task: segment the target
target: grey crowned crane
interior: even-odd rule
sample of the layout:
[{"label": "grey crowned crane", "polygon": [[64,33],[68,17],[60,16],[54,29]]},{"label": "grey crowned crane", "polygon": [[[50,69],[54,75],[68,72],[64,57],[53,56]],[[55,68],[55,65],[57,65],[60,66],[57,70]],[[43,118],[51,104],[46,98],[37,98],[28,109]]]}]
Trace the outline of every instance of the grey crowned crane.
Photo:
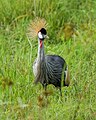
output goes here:
[{"label": "grey crowned crane", "polygon": [[[44,42],[45,38],[49,37],[47,36],[47,32],[45,28],[44,29],[45,25],[45,21],[41,19],[40,21],[40,19],[35,21],[37,21],[37,25],[34,20],[33,22],[30,27],[31,27],[30,30],[30,35],[35,34],[35,37],[37,34],[38,40],[38,52],[37,57],[34,62],[33,65],[33,71],[35,78],[35,83],[36,83],[40,82],[43,86],[46,91],[46,89],[48,84],[52,84],[56,87],[60,89],[60,94],[62,97],[61,87],[62,79],[63,77],[63,86],[69,86],[70,82],[69,74],[68,69],[68,67],[64,59],[61,57],[57,55],[45,55],[44,48]],[[38,27],[38,31],[37,29]]]}]

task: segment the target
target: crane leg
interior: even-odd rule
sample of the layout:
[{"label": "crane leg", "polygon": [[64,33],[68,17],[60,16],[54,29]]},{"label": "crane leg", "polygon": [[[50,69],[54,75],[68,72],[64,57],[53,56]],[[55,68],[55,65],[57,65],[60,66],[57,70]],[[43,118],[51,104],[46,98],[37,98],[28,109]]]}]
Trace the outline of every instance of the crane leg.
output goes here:
[{"label": "crane leg", "polygon": [[47,89],[47,85],[45,84],[43,84],[43,87],[46,92]]},{"label": "crane leg", "polygon": [[60,97],[62,102],[62,94],[61,87],[59,87],[60,93]]},{"label": "crane leg", "polygon": [[60,92],[60,96],[62,97],[62,94],[61,87],[59,88]]}]

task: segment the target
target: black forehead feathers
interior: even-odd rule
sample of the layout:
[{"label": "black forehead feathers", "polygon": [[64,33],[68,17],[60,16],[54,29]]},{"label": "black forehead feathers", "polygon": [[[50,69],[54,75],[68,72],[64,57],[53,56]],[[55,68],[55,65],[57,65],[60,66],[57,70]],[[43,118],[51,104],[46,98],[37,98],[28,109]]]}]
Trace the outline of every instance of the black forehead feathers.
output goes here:
[{"label": "black forehead feathers", "polygon": [[45,28],[41,28],[40,32],[45,35],[47,34],[47,30],[46,32]]}]

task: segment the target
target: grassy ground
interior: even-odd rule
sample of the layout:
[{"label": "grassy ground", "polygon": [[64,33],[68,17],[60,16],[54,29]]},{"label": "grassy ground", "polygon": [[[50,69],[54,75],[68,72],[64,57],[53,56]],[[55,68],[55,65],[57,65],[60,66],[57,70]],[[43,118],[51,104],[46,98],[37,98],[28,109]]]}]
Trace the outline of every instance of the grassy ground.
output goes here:
[{"label": "grassy ground", "polygon": [[[57,0],[52,1],[50,0],[43,1],[35,0],[13,0],[15,1],[9,0],[1,0],[0,7],[0,120],[76,120],[96,120],[96,21],[95,8],[96,4],[95,0],[91,1],[91,0],[79,2],[77,0],[73,0],[70,2],[62,0],[57,1]],[[63,103],[59,99],[59,91],[52,85],[48,86],[48,100],[45,99],[46,95],[43,90],[42,86],[39,84],[35,86],[33,83],[34,82],[34,78],[32,70],[32,64],[37,54],[37,41],[30,40],[30,45],[26,33],[26,29],[30,21],[37,16],[45,18],[48,23],[48,30],[49,40],[45,40],[45,48],[46,54],[57,54],[65,58],[69,66],[70,71],[71,83],[69,87],[62,87],[63,97]],[[71,33],[74,33],[73,38]],[[73,29],[67,29],[71,27]],[[73,27],[75,30],[74,32]]]}]

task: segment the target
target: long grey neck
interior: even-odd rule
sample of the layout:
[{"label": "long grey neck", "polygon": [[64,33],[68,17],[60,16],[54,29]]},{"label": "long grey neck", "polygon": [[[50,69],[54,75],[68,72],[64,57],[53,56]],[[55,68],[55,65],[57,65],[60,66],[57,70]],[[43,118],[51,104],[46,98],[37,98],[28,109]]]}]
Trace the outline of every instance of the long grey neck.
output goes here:
[{"label": "long grey neck", "polygon": [[43,41],[41,41],[38,37],[38,55],[37,56],[38,62],[42,63],[40,62],[44,62],[45,58],[44,49],[44,45]]},{"label": "long grey neck", "polygon": [[42,84],[43,82],[45,79],[44,80],[45,76],[44,78],[45,74],[44,73],[45,69],[44,68],[45,64],[45,60],[44,49],[44,45],[43,40],[42,42],[39,38],[38,41],[38,49],[37,62],[37,73],[36,77],[35,82],[36,83],[40,81]]}]

